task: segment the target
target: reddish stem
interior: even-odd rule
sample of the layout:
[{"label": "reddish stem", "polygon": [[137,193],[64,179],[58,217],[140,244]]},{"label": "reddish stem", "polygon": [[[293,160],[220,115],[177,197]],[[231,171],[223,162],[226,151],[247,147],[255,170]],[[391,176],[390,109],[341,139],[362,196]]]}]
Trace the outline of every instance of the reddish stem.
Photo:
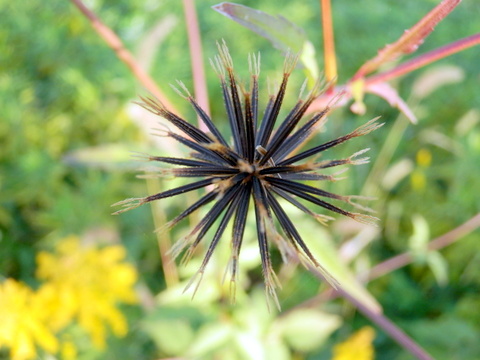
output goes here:
[{"label": "reddish stem", "polygon": [[[373,84],[382,83],[409,73],[419,68],[446,57],[480,44],[480,33],[478,33],[446,45],[426,53],[401,64],[391,70],[368,77],[364,81],[365,88]],[[317,98],[312,104],[308,111],[309,113],[323,109],[332,98],[332,93],[326,93]],[[338,103],[339,107],[345,105],[351,96],[351,94],[347,92],[343,98],[341,103]],[[335,94],[345,90],[344,85],[331,90]],[[356,78],[352,78],[349,83],[353,82]]]},{"label": "reddish stem", "polygon": [[325,76],[327,81],[331,84],[327,92],[331,93],[335,84],[335,80],[337,76],[337,68],[335,51],[334,38],[333,24],[332,17],[331,4],[330,0],[320,0],[321,7],[322,25],[323,32],[324,48]]},{"label": "reddish stem", "polygon": [[[447,233],[431,241],[428,245],[428,250],[439,250],[457,241],[467,234],[480,227],[480,213],[475,216],[463,224]],[[371,280],[375,279],[411,263],[413,260],[411,253],[407,252],[391,258],[371,268],[368,274],[368,279]]]},{"label": "reddish stem", "polygon": [[[208,114],[210,113],[206,80],[204,69],[203,56],[198,20],[193,0],[183,0],[184,10],[189,42],[190,52],[195,98],[204,111]],[[202,130],[206,131],[208,129],[199,117],[198,119],[199,125]]]},{"label": "reddish stem", "polygon": [[431,51],[405,62],[394,68],[388,71],[365,78],[365,86],[372,85],[370,84],[385,82],[391,79],[396,78],[443,58],[464,50],[470,47],[480,44],[480,33],[478,33],[454,42]]},{"label": "reddish stem", "polygon": [[[360,312],[374,323],[386,333],[395,341],[406,350],[410,352],[413,356],[420,360],[434,360],[426,351],[404,332],[398,327],[380,311],[376,311],[363,304],[362,302],[343,288],[340,287],[336,289],[336,293],[344,298],[348,301]],[[321,272],[314,266],[309,264],[308,267],[311,272],[317,277],[323,280],[325,280]]]},{"label": "reddish stem", "polygon": [[378,326],[402,347],[419,360],[434,360],[427,352],[386,316],[381,313],[376,313],[359,301],[353,296],[347,292],[339,288],[337,290],[340,294],[343,297],[355,306],[359,312],[360,312]]},{"label": "reddish stem", "polygon": [[[466,235],[480,227],[480,213],[479,213],[456,228],[433,240],[428,244],[427,248],[430,250],[439,250],[456,242]],[[389,273],[405,266],[413,262],[413,258],[410,253],[407,252],[388,259],[385,261],[378,264],[372,268],[365,274],[360,274],[359,279],[366,279],[369,281],[376,279]],[[316,296],[307,300],[291,309],[289,311],[297,308],[314,307],[321,303],[337,298],[341,294],[336,290],[332,288],[328,288]],[[317,275],[318,271],[311,267],[310,270]]]},{"label": "reddish stem", "polygon": [[417,23],[403,34],[395,43],[386,46],[378,52],[377,56],[363,64],[354,76],[352,80],[356,80],[365,76],[378,68],[381,64],[395,59],[403,54],[407,54],[416,51],[419,45],[421,45],[425,38],[433,31],[435,26],[441,21],[459,4],[461,0],[444,0],[434,8]]},{"label": "reddish stem", "polygon": [[116,54],[121,61],[126,64],[138,81],[151,93],[163,103],[165,107],[174,112],[177,112],[174,106],[170,102],[161,90],[147,73],[143,70],[130,52],[126,49],[121,40],[110,28],[100,21],[100,19],[89,9],[85,6],[81,0],[71,0],[74,5],[80,10],[82,14],[90,20],[92,26],[99,35]]}]

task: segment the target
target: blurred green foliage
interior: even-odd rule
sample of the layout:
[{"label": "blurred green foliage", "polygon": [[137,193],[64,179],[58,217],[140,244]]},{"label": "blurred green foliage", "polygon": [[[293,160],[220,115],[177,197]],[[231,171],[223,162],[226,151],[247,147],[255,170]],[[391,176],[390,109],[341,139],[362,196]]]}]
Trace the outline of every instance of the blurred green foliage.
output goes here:
[{"label": "blurred green foliage", "polygon": [[[343,340],[354,330],[369,322],[339,301],[326,302],[313,309],[283,314],[268,313],[263,298],[259,265],[253,260],[242,275],[238,305],[227,305],[221,289],[209,297],[209,291],[222,277],[205,278],[194,302],[179,290],[167,298],[150,209],[146,207],[112,218],[110,204],[125,198],[146,195],[146,183],[135,178],[126,150],[139,151],[156,146],[140,125],[131,102],[145,91],[70,2],[57,0],[18,2],[0,1],[0,274],[34,284],[35,253],[68,234],[91,235],[112,241],[121,240],[142,277],[142,284],[159,299],[153,310],[126,309],[132,331],[124,340],[112,339],[106,354],[86,353],[81,359],[148,359],[185,355],[193,358],[254,359],[255,348],[265,345],[275,359],[329,359],[333,343]],[[380,200],[372,204],[382,221],[380,235],[353,260],[352,268],[358,270],[409,249],[415,229],[415,214],[423,218],[429,240],[449,231],[479,212],[480,142],[479,51],[478,46],[430,66],[450,65],[465,75],[462,80],[440,87],[427,96],[412,94],[412,86],[425,87],[422,76],[427,70],[419,70],[394,82],[402,97],[408,100],[420,121],[417,126],[405,125],[381,176],[371,183]],[[415,263],[372,282],[368,287],[389,316],[439,359],[480,359],[480,315],[480,236],[477,230],[456,244],[439,252],[436,260],[427,261],[420,253]],[[154,44],[150,73],[182,113],[194,120],[191,109],[167,86],[178,78],[192,88],[187,39],[181,1],[126,1],[100,0],[87,3],[124,40],[127,46],[142,60],[141,46],[150,30],[169,17],[174,21],[162,43]],[[364,61],[374,56],[378,49],[395,40],[427,12],[437,1],[339,1],[333,3],[340,84],[349,78]],[[197,1],[205,59],[216,54],[215,41],[225,38],[242,79],[247,79],[247,53],[259,50],[262,54],[262,87],[266,90],[266,78],[277,79],[283,59],[270,43],[209,9],[219,1]],[[370,117],[381,115],[387,126],[338,150],[340,157],[369,146],[373,164],[349,170],[348,179],[328,186],[340,194],[358,194],[386,144],[385,140],[395,124],[406,121],[382,100],[367,95],[368,113],[360,119],[345,108],[333,113],[321,140],[349,132]],[[242,1],[238,3],[283,16],[302,28],[317,49],[318,66],[322,69],[320,20],[318,1]],[[465,1],[438,27],[420,48],[421,53],[478,31],[479,5],[472,1]],[[286,267],[280,272],[285,288],[279,295],[286,311],[316,295],[321,287],[305,270]],[[375,341],[377,359],[410,359],[394,342],[380,332]],[[219,86],[215,74],[207,68],[208,89],[215,122],[225,121]],[[332,237],[340,246],[353,236],[340,225],[330,227]],[[167,200],[160,205],[169,220],[182,209],[183,204]],[[417,152],[424,148],[432,157],[427,167],[417,162]],[[425,181],[423,186],[417,186],[412,174],[417,169]],[[446,283],[438,284],[435,269],[446,272]],[[185,223],[171,233],[177,239],[190,225]],[[299,71],[291,88],[298,88],[303,78]],[[387,186],[382,181],[387,174],[398,178]],[[299,218],[299,227],[320,226]],[[408,164],[403,175],[392,164]],[[78,161],[78,151],[87,151],[86,160]],[[316,328],[309,333],[302,334],[302,328]],[[99,153],[108,156],[98,165]],[[224,263],[214,266],[221,274]],[[168,179],[161,186],[172,186]]]}]

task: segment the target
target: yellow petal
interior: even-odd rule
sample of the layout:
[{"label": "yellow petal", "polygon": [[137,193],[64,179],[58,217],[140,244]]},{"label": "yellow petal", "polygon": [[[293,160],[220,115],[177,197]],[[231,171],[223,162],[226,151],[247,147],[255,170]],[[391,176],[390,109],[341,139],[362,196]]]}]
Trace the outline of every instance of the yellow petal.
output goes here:
[{"label": "yellow petal", "polygon": [[372,344],[375,334],[374,330],[370,327],[366,326],[361,329],[348,338],[347,340],[335,346],[333,350],[333,360],[374,360],[374,348]]}]

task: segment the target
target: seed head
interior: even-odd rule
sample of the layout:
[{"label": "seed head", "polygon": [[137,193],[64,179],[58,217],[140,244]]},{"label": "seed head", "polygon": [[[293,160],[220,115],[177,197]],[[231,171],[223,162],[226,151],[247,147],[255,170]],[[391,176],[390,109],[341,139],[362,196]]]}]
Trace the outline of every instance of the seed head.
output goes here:
[{"label": "seed head", "polygon": [[343,165],[358,165],[368,162],[369,157],[361,157],[368,149],[362,150],[344,159],[318,161],[314,158],[324,151],[349,140],[367,134],[383,125],[374,119],[346,135],[302,151],[301,147],[323,123],[333,104],[318,112],[302,123],[302,119],[312,102],[322,91],[321,82],[317,83],[304,99],[300,98],[295,105],[282,121],[278,121],[280,109],[285,95],[288,81],[298,59],[296,55],[288,54],[285,61],[282,80],[276,95],[270,95],[261,120],[258,112],[260,61],[260,55],[249,56],[251,78],[249,91],[239,86],[233,67],[233,62],[225,43],[218,44],[219,54],[212,59],[211,63],[220,81],[227,116],[231,132],[232,142],[228,141],[211,119],[201,108],[182,83],[178,82],[177,92],[190,103],[210,132],[205,132],[170,111],[157,99],[142,97],[139,105],[168,121],[184,134],[180,135],[169,130],[162,130],[163,135],[171,137],[190,150],[189,158],[180,158],[145,155],[143,159],[179,166],[168,170],[161,170],[160,175],[169,174],[177,177],[200,178],[188,184],[145,197],[128,199],[115,204],[123,207],[117,214],[127,211],[149,202],[186,193],[198,189],[205,189],[205,194],[162,228],[169,229],[204,205],[214,203],[206,214],[188,235],[177,241],[170,250],[174,259],[184,251],[184,262],[188,260],[216,221],[220,220],[208,247],[200,268],[187,287],[196,282],[196,290],[210,259],[228,224],[233,221],[231,240],[230,276],[231,294],[234,299],[236,281],[238,274],[238,261],[250,206],[252,200],[266,292],[278,304],[275,289],[279,284],[272,267],[268,244],[273,241],[279,249],[285,261],[295,255],[303,261],[309,261],[321,270],[328,281],[335,286],[336,282],[314,257],[279,201],[284,200],[324,224],[333,218],[313,211],[307,205],[318,206],[369,225],[377,219],[368,215],[347,211],[330,203],[330,199],[346,202],[365,211],[370,210],[357,204],[353,200],[361,197],[338,195],[304,183],[307,181],[337,181],[335,175],[321,174],[322,169]]}]

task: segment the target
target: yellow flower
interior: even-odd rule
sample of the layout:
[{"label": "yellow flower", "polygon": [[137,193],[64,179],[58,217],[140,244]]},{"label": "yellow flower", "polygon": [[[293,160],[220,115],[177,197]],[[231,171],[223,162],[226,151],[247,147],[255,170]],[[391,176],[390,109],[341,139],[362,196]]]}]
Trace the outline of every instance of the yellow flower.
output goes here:
[{"label": "yellow flower", "polygon": [[425,168],[429,167],[431,163],[432,159],[432,154],[426,149],[422,148],[417,152],[416,157],[416,161],[419,166]]},{"label": "yellow flower", "polygon": [[12,279],[8,279],[0,285],[0,348],[5,346],[10,348],[10,358],[13,360],[27,360],[37,357],[36,344],[47,352],[52,353],[56,353],[59,345],[57,340],[46,325],[48,314],[42,306],[40,300],[30,288],[23,284]]},{"label": "yellow flower", "polygon": [[45,282],[39,290],[39,296],[43,301],[45,307],[51,310],[50,324],[54,329],[59,330],[74,320],[89,333],[95,346],[102,349],[105,345],[106,323],[110,326],[114,334],[118,336],[124,336],[128,330],[125,318],[116,306],[118,302],[131,303],[136,303],[136,298],[133,288],[137,278],[137,273],[133,266],[124,262],[125,254],[124,248],[120,246],[109,246],[101,249],[81,246],[78,237],[71,236],[63,240],[57,245],[55,253],[40,252],[37,256],[38,266],[36,276]]},{"label": "yellow flower", "polygon": [[426,186],[427,180],[425,173],[425,169],[426,169],[430,166],[432,159],[432,154],[426,149],[422,148],[417,152],[416,157],[416,161],[417,165],[416,169],[412,172],[411,177],[411,183],[414,189],[418,191],[423,191]]},{"label": "yellow flower", "polygon": [[374,348],[372,344],[375,334],[374,330],[370,327],[366,326],[361,329],[352,335],[345,341],[341,343],[336,345],[333,350],[333,360],[374,360]]},{"label": "yellow flower", "polygon": [[60,351],[61,357],[61,359],[66,360],[73,360],[77,359],[77,350],[75,345],[72,341],[68,340],[62,342]]}]

